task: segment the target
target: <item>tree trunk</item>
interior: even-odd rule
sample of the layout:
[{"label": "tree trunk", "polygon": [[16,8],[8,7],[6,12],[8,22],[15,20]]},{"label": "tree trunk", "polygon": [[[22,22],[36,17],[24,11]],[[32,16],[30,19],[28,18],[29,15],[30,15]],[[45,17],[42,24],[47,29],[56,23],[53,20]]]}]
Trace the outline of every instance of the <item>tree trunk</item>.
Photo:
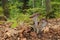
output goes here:
[{"label": "tree trunk", "polygon": [[4,16],[6,16],[8,19],[9,15],[9,12],[7,4],[8,0],[2,0],[2,5]]},{"label": "tree trunk", "polygon": [[50,1],[52,0],[45,0],[46,6],[46,14],[47,12],[46,18],[48,18],[48,16],[51,10],[51,6]]},{"label": "tree trunk", "polygon": [[45,1],[41,0],[42,4],[42,8],[44,4],[42,3]]},{"label": "tree trunk", "polygon": [[23,0],[23,5],[22,10],[23,8],[23,12],[25,15],[26,10],[24,10],[28,8],[27,3],[29,0]]}]

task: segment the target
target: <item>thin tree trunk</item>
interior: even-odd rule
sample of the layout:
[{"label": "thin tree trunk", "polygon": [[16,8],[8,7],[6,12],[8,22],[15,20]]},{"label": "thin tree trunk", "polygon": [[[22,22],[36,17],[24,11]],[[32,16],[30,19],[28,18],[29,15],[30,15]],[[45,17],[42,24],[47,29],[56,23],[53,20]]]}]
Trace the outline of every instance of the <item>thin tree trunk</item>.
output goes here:
[{"label": "thin tree trunk", "polygon": [[47,12],[46,18],[48,18],[48,16],[51,10],[51,6],[50,1],[52,0],[45,0],[46,6],[46,14]]},{"label": "thin tree trunk", "polygon": [[8,0],[2,0],[2,5],[4,16],[6,16],[8,19],[9,15],[9,12],[7,4]]},{"label": "thin tree trunk", "polygon": [[26,10],[24,10],[28,8],[27,3],[29,0],[23,0],[23,5],[22,10],[23,8],[23,12],[25,15]]},{"label": "thin tree trunk", "polygon": [[33,0],[33,9],[35,6],[35,0]]},{"label": "thin tree trunk", "polygon": [[43,2],[45,1],[42,0],[42,8],[43,6]]}]

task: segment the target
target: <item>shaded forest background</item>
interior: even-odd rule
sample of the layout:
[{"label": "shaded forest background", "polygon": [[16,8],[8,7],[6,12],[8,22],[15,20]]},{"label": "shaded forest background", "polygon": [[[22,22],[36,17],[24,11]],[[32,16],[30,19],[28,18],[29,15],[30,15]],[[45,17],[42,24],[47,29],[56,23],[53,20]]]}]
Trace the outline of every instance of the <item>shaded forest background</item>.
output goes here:
[{"label": "shaded forest background", "polygon": [[0,0],[0,16],[5,16],[3,17],[7,18],[8,21],[11,21],[16,22],[12,25],[15,26],[16,26],[16,24],[23,21],[28,22],[30,21],[30,18],[29,18],[32,14],[37,12],[37,13],[41,14],[39,17],[39,19],[44,18],[59,18],[60,16],[60,0]]}]

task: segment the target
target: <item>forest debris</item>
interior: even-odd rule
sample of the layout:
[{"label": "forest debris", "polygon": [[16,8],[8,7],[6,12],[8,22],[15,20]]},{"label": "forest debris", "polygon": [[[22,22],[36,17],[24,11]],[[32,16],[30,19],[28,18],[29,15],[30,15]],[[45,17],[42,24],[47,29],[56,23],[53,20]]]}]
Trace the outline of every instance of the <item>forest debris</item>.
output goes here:
[{"label": "forest debris", "polygon": [[21,40],[28,40],[25,38],[21,38]]},{"label": "forest debris", "polygon": [[31,36],[36,38],[37,36],[38,35],[34,32],[31,32],[30,34]]},{"label": "forest debris", "polygon": [[49,27],[45,27],[40,31],[43,31],[45,33],[49,32]]},{"label": "forest debris", "polygon": [[10,26],[14,23],[12,22],[6,22],[4,25],[7,27],[12,27]]},{"label": "forest debris", "polygon": [[[58,24],[52,24],[53,22],[52,23],[48,23],[48,25],[46,27],[42,28],[40,33],[38,35],[33,29],[33,32],[31,26],[25,23],[22,25],[17,26],[19,27],[14,28],[8,27],[9,26],[5,27],[7,26],[4,26],[9,24],[11,27],[10,23],[8,23],[0,25],[0,39],[3,40],[56,40],[54,39],[59,40],[60,40],[60,25]],[[12,24],[12,23],[11,22],[11,24]]]},{"label": "forest debris", "polygon": [[15,30],[10,28],[6,28],[6,33],[5,34],[10,37],[13,36],[19,32]]}]

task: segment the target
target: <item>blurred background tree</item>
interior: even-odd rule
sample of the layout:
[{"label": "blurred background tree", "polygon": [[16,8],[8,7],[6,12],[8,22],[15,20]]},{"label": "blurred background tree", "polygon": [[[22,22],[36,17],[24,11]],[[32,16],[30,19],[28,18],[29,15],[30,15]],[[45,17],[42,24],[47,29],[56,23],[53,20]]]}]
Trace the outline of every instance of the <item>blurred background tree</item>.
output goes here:
[{"label": "blurred background tree", "polygon": [[[39,12],[41,14],[40,17],[41,18],[45,17],[54,18],[59,18],[60,16],[60,0],[0,0],[0,15],[3,15],[7,17],[9,21],[11,18],[12,20],[15,19],[13,20],[20,19],[21,21],[21,18],[26,20],[27,20],[27,18],[29,19],[30,14],[31,15],[35,12]],[[26,19],[24,18],[22,18],[23,17],[21,16],[26,17]],[[34,6],[34,7],[33,8],[33,6]],[[25,16],[23,16],[23,15],[24,15]],[[29,16],[28,16],[28,15],[29,15]]]}]

